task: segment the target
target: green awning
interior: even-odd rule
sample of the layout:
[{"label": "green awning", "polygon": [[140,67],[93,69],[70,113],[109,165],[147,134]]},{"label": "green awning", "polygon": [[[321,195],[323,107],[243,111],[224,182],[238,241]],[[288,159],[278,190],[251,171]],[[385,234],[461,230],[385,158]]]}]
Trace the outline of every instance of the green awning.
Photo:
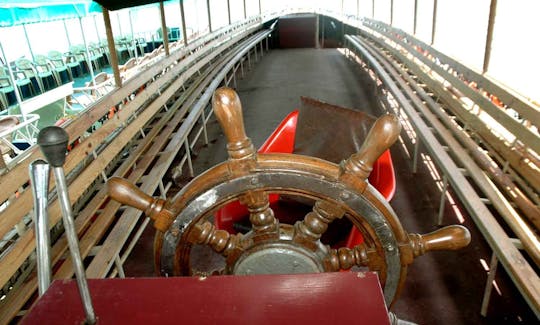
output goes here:
[{"label": "green awning", "polygon": [[16,0],[0,0],[0,27],[6,27],[24,24],[43,22],[65,19],[84,17],[96,13],[100,13],[102,10],[100,5],[96,2],[89,0],[24,0],[20,1]]}]

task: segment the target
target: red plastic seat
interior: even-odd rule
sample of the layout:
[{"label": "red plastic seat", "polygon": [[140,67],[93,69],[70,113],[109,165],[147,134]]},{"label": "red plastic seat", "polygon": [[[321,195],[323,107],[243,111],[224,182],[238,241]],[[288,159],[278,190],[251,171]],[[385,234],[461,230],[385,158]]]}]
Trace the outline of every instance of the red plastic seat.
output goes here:
[{"label": "red plastic seat", "polygon": [[[279,125],[264,143],[258,151],[260,153],[292,153],[294,149],[294,142],[295,138],[297,121],[299,112],[295,110],[288,115]],[[237,200],[228,204],[215,213],[215,224],[218,229],[223,229],[233,233],[237,232],[233,229],[233,224],[241,219],[248,214],[247,208],[242,205]],[[270,205],[271,204],[279,200],[279,194],[271,194],[269,198]]]},{"label": "red plastic seat", "polygon": [[[295,110],[286,117],[258,150],[259,153],[293,153],[299,112]],[[375,164],[369,178],[370,184],[378,190],[387,201],[391,200],[395,192],[395,176],[390,151],[386,150],[379,158]],[[217,228],[226,230],[232,233],[236,232],[233,227],[233,224],[241,220],[244,216],[248,215],[247,209],[237,201],[227,205],[215,213],[215,223]],[[361,233],[353,226],[345,244],[348,247],[353,247],[363,241]],[[274,203],[279,200],[279,194],[271,194],[269,197],[270,204]]]}]

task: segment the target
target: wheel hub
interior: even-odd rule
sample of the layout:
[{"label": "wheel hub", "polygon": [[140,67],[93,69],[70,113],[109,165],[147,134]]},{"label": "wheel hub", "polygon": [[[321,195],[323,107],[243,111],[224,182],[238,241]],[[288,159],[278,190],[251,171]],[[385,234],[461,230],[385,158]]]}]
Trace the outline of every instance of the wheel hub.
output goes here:
[{"label": "wheel hub", "polygon": [[239,275],[260,274],[286,274],[309,273],[315,273],[324,272],[324,269],[311,253],[300,247],[296,247],[291,244],[275,243],[257,246],[252,249],[245,252],[239,259],[234,267],[233,274]]}]

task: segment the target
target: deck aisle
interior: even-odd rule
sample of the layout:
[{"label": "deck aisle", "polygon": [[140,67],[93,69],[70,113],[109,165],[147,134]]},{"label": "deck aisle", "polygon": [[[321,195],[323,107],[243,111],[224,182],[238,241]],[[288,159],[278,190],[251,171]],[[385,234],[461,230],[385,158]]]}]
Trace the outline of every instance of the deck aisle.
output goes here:
[{"label": "deck aisle", "polygon": [[[356,65],[350,62],[336,49],[298,49],[294,50],[273,50],[265,55],[252,71],[248,73],[243,80],[238,80],[238,91],[243,104],[246,132],[252,139],[255,146],[259,147],[284,117],[292,110],[300,105],[300,96],[306,96],[337,105],[359,109],[376,116],[383,114],[372,97],[375,92],[370,78]],[[494,288],[487,318],[480,316],[480,308],[487,274],[481,263],[482,258],[488,266],[491,252],[472,223],[466,220],[464,224],[471,230],[472,242],[468,248],[457,252],[433,252],[417,259],[409,269],[406,285],[393,310],[401,318],[423,324],[460,324],[531,323],[535,318],[502,269],[498,271],[496,280],[503,297]],[[434,222],[439,208],[440,193],[436,187],[425,164],[420,164],[416,175],[411,172],[411,163],[397,143],[392,149],[397,181],[397,190],[391,204],[408,232],[426,233],[435,230]],[[210,146],[196,146],[195,175],[226,159],[225,140],[216,121],[212,118],[208,128]],[[126,276],[153,276],[153,231],[149,226],[125,265]],[[453,206],[447,203],[444,225],[459,223]],[[454,207],[465,214],[458,206]]]}]

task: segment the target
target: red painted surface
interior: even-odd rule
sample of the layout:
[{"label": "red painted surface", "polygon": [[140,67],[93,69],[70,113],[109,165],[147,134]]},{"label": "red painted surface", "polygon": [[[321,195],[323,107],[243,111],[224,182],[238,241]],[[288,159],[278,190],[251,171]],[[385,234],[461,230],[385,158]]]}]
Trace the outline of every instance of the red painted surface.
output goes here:
[{"label": "red painted surface", "polygon": [[[103,325],[114,324],[275,324],[283,325],[296,324],[389,324],[388,315],[376,273],[337,272],[333,273],[284,275],[228,276],[214,276],[202,279],[197,277],[120,279],[89,279],[89,285],[98,323]],[[64,280],[55,282],[31,309],[21,324],[80,324],[85,319],[75,280]]]},{"label": "red painted surface", "polygon": [[299,15],[297,16],[281,17],[278,22],[279,42],[279,46],[282,48],[315,48],[315,42],[316,22],[317,16],[313,15]]}]

